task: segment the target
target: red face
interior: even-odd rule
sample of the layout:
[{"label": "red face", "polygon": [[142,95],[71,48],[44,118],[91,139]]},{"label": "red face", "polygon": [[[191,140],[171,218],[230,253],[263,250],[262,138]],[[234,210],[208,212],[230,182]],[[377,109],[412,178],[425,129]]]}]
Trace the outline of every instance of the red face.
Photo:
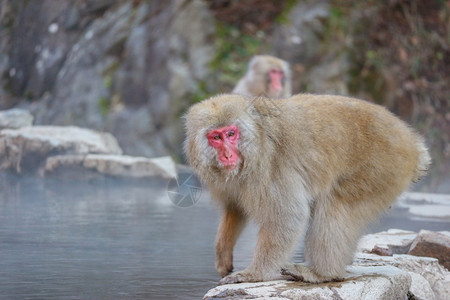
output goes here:
[{"label": "red face", "polygon": [[238,166],[239,160],[239,153],[236,148],[240,135],[238,127],[234,125],[232,125],[209,131],[206,135],[210,146],[217,150],[218,158],[220,162],[223,166],[229,170],[233,170]]},{"label": "red face", "polygon": [[284,74],[282,70],[278,69],[272,69],[269,71],[270,83],[270,89],[275,92],[278,92],[282,90],[283,88],[283,84]]}]

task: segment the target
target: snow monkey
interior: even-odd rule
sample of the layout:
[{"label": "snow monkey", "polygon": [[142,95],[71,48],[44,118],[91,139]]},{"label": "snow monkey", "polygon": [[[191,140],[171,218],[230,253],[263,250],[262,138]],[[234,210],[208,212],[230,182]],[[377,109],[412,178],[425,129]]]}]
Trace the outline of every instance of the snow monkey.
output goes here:
[{"label": "snow monkey", "polygon": [[[265,281],[290,276],[297,280],[314,283],[339,280],[344,277],[347,265],[351,263],[362,229],[392,203],[399,194],[413,181],[425,174],[430,163],[430,157],[422,138],[406,124],[383,107],[360,100],[339,96],[302,94],[284,99],[249,98],[239,95],[219,95],[193,105],[185,116],[187,136],[184,147],[189,164],[211,191],[211,195],[223,206],[223,214],[216,238],[216,268],[222,277],[220,284]],[[244,270],[233,273],[233,247],[248,219],[253,219],[259,227],[258,240],[251,264]],[[304,234],[305,264],[287,263],[296,243]],[[272,117],[266,103],[275,103],[281,113]]]},{"label": "snow monkey", "polygon": [[291,96],[291,74],[288,62],[272,56],[266,55],[257,55],[252,58],[249,64],[247,72],[243,78],[238,83],[232,92],[233,93],[249,96],[265,96],[271,98],[282,98]]}]

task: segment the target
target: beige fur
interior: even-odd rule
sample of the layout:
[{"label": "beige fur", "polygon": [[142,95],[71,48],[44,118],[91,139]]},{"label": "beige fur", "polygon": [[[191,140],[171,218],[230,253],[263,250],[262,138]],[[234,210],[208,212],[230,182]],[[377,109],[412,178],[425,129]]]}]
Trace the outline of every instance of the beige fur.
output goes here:
[{"label": "beige fur", "polygon": [[[279,277],[282,273],[307,282],[325,282],[342,278],[345,273],[345,267],[352,262],[354,251],[362,229],[382,211],[390,206],[399,194],[413,181],[424,175],[430,163],[430,158],[422,138],[406,124],[382,107],[363,101],[346,97],[311,95],[306,94],[278,100],[252,99],[237,95],[219,95],[192,106],[186,116],[187,138],[185,144],[185,151],[189,164],[207,185],[213,196],[225,209],[216,240],[216,268],[223,277],[232,271],[232,254],[234,245],[247,219],[252,218],[260,227],[259,236],[252,263],[247,269],[228,275],[220,283],[251,282],[269,280]],[[206,136],[207,131],[227,125],[237,125],[241,133],[238,148],[241,158],[239,167],[231,173],[222,167],[216,156],[216,150],[209,146]],[[291,252],[303,233],[305,238],[305,264],[286,264]],[[276,107],[267,107],[268,102],[273,103]]]},{"label": "beige fur", "polygon": [[[271,98],[282,98],[291,96],[291,73],[289,63],[285,61],[275,57],[267,55],[257,55],[252,58],[249,64],[247,72],[243,78],[238,83],[232,92],[238,94],[246,96],[265,96]],[[270,91],[268,73],[272,68],[281,69],[285,76],[282,91],[275,93]]]}]

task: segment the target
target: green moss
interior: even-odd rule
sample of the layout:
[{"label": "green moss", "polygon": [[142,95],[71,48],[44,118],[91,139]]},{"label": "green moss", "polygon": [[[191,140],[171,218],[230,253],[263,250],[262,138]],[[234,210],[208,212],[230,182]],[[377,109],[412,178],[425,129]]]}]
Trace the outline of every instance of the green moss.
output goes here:
[{"label": "green moss", "polygon": [[216,30],[216,55],[210,64],[211,69],[214,71],[217,77],[216,80],[227,89],[231,89],[245,72],[249,61],[252,56],[264,50],[263,44],[264,34],[263,32],[254,36],[242,33],[235,27],[226,25],[218,24]]},{"label": "green moss", "polygon": [[25,90],[24,95],[23,93],[23,97],[26,101],[31,102],[33,100],[34,96],[32,92],[28,90]]},{"label": "green moss", "polygon": [[113,62],[106,68],[102,71],[102,75],[106,77],[106,76],[110,76],[112,77],[115,73],[119,67],[120,65],[119,61],[116,60]]},{"label": "green moss", "polygon": [[293,8],[298,2],[297,0],[287,0],[286,6],[282,12],[276,17],[275,21],[280,24],[284,24],[288,23],[288,16],[291,11]]},{"label": "green moss", "polygon": [[[383,75],[381,71],[381,64],[379,68],[369,64],[370,63],[360,64],[356,61],[352,61],[353,67],[350,71],[349,74],[350,79],[348,83],[348,87],[350,94],[355,95],[362,93],[369,94],[373,101],[379,104],[384,104],[386,97],[386,83]],[[372,56],[372,53],[367,55]]]},{"label": "green moss", "polygon": [[108,98],[104,97],[101,97],[98,102],[98,106],[100,110],[100,112],[102,116],[106,116],[110,110],[111,108],[111,102]]}]

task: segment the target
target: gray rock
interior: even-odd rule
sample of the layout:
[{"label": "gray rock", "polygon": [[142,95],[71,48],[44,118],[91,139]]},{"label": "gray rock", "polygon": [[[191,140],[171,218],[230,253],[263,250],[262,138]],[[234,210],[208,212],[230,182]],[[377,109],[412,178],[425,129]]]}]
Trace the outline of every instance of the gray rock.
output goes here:
[{"label": "gray rock", "polygon": [[411,231],[407,231],[395,229],[390,229],[385,232],[381,232],[374,234],[369,234],[364,236],[360,239],[358,247],[359,251],[371,253],[384,256],[391,256],[394,254],[405,254],[408,252],[413,240],[417,235],[417,233]]},{"label": "gray rock", "polygon": [[124,178],[152,178],[157,177],[165,179],[176,178],[176,166],[171,157],[149,158],[120,155],[89,154],[87,155],[60,155],[47,158],[45,165],[40,172],[42,176],[48,177],[57,174],[68,173],[74,177],[74,171],[79,173],[79,177],[83,177],[85,170],[105,175]]},{"label": "gray rock", "polygon": [[[384,249],[385,252],[407,253],[412,245],[413,241],[417,238],[418,234],[414,232],[394,229],[390,229],[389,231],[363,236],[360,241],[357,249],[365,253],[357,253],[356,258],[357,263],[361,265],[391,265],[417,275],[412,275],[412,283],[411,292],[420,299],[434,299],[427,294],[429,294],[428,287],[424,285],[425,279],[433,292],[435,299],[450,299],[450,272],[439,263],[438,259],[429,257],[422,257],[403,254],[392,254],[392,256],[381,256],[373,254],[375,249]],[[445,231],[434,233],[441,237],[437,240],[445,240],[450,236],[450,232]],[[393,249],[402,250],[402,252],[393,250]]]},{"label": "gray rock", "polygon": [[430,283],[421,275],[413,272],[408,272],[411,277],[411,284],[410,291],[415,297],[415,299],[431,300],[436,299],[435,294],[431,287]]},{"label": "gray rock", "polygon": [[116,140],[111,134],[98,132],[92,130],[75,127],[37,126],[33,127],[25,127],[18,129],[4,129],[0,131],[0,170],[10,170],[18,173],[27,172],[35,172],[46,159],[50,156],[66,154],[121,154],[122,151]]},{"label": "gray rock", "polygon": [[[210,38],[214,31],[214,20],[204,1],[199,0],[139,1],[90,0],[28,1],[18,0],[16,6],[3,1],[1,13],[15,20],[10,31],[12,38],[5,33],[5,38],[0,39],[0,72],[7,75],[0,88],[0,107],[8,107],[24,97],[33,101],[20,103],[35,115],[35,123],[41,125],[74,125],[113,133],[126,153],[133,155],[157,156],[182,153],[179,146],[183,138],[182,122],[179,117],[189,105],[189,96],[197,92],[199,82],[205,80],[211,72],[208,64],[214,55],[214,47]],[[4,86],[8,87],[14,99],[8,96]]]},{"label": "gray rock", "polygon": [[[345,67],[340,65],[346,59],[337,57],[332,49],[329,56],[323,50],[323,38],[326,27],[323,21],[329,18],[330,14],[330,6],[329,1],[298,1],[287,16],[287,21],[279,25],[273,34],[272,49],[273,54],[286,60],[291,62],[293,83],[292,87],[294,94],[301,92],[314,92],[312,93],[346,91],[345,81],[338,76],[346,73],[341,73]],[[326,79],[319,76],[326,75]],[[322,60],[318,60],[319,56]]]},{"label": "gray rock", "polygon": [[378,299],[406,299],[411,283],[411,278],[408,273],[392,266],[353,266],[348,268],[349,273],[346,279],[342,282],[318,284],[308,284],[300,282],[278,281],[224,285],[212,289],[205,295],[203,299],[302,299],[367,299],[373,300]]},{"label": "gray rock", "polygon": [[26,110],[20,109],[12,109],[8,110],[0,111],[0,130],[5,128],[16,129],[21,127],[32,126],[34,117]]},{"label": "gray rock", "polygon": [[[436,258],[414,256],[403,254],[394,254],[390,256],[381,256],[368,252],[378,245],[392,250],[392,246],[396,246],[400,249],[410,245],[418,233],[393,229],[388,231],[364,236],[359,243],[359,251],[365,251],[356,253],[354,263],[347,268],[347,275],[344,281],[319,284],[309,284],[300,282],[278,281],[236,284],[219,286],[210,290],[203,299],[371,299],[404,299],[439,300],[450,299],[450,272],[438,263]],[[439,233],[447,236],[446,232]]]},{"label": "gray rock", "polygon": [[387,230],[389,231],[366,235],[361,238],[358,246],[361,251],[386,256],[391,256],[395,254],[408,254],[418,256],[433,257],[438,259],[440,264],[450,270],[450,232],[448,231],[435,232],[426,230],[421,230],[418,234],[414,232],[394,229]]},{"label": "gray rock", "polygon": [[273,49],[281,57],[286,59],[291,62],[306,62],[315,58],[320,48],[322,43],[320,35],[324,30],[324,25],[322,21],[328,17],[330,13],[330,6],[328,1],[299,1],[292,9],[287,17],[288,21],[277,28],[274,34]]},{"label": "gray rock", "polygon": [[[409,273],[409,274],[414,273],[411,277],[412,283],[410,288],[410,292],[419,299],[428,300],[428,299],[447,300],[450,296],[450,272],[440,265],[437,259],[426,257],[419,257],[408,255],[379,256],[374,254],[362,253],[357,253],[355,260],[355,264],[366,266],[385,266],[390,265]],[[430,296],[432,290],[433,296]]]}]

